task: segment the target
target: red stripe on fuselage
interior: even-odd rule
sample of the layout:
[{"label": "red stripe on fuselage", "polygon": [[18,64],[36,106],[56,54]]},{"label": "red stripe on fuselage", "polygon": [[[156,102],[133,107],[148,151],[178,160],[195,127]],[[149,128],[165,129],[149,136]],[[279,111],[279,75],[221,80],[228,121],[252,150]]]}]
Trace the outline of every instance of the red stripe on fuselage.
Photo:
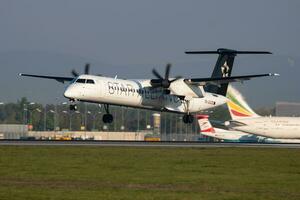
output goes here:
[{"label": "red stripe on fuselage", "polygon": [[248,117],[251,115],[247,115],[234,110],[231,110],[232,114],[236,115],[234,116],[244,117]]},{"label": "red stripe on fuselage", "polygon": [[200,131],[202,132],[209,132],[214,133],[215,131],[213,127],[203,130]]}]

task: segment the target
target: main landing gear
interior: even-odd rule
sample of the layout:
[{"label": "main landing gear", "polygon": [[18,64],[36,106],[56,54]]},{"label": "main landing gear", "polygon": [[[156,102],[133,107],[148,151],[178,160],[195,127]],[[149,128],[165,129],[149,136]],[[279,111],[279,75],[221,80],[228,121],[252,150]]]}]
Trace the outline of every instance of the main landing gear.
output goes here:
[{"label": "main landing gear", "polygon": [[189,109],[190,105],[190,101],[192,98],[187,96],[182,100],[185,104],[186,114],[185,113],[183,117],[183,121],[185,124],[189,124],[193,123],[194,120],[194,116],[190,114]]},{"label": "main landing gear", "polygon": [[185,114],[183,117],[183,121],[185,124],[189,124],[193,123],[194,119],[193,115],[189,114]]},{"label": "main landing gear", "polygon": [[104,108],[106,112],[107,113],[103,115],[102,120],[104,123],[112,123],[113,121],[113,117],[109,112],[109,105],[108,104],[104,104]]}]

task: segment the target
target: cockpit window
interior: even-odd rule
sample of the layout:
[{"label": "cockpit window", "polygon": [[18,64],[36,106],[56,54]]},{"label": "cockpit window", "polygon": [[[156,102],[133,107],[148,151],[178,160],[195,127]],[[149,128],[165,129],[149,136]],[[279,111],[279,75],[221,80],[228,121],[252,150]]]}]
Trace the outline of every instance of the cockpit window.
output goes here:
[{"label": "cockpit window", "polygon": [[76,83],[85,83],[85,80],[87,79],[77,79]]},{"label": "cockpit window", "polygon": [[86,83],[91,84],[95,84],[94,80],[90,79],[89,80],[88,78]]}]

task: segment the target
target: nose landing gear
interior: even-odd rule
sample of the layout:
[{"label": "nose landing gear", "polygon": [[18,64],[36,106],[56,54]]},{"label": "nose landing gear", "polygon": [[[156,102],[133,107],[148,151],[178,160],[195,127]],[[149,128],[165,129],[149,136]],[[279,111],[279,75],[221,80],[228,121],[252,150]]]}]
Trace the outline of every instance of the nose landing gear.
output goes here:
[{"label": "nose landing gear", "polygon": [[70,103],[69,107],[70,111],[76,111],[78,108],[75,102],[76,101],[71,99],[70,102]]},{"label": "nose landing gear", "polygon": [[70,110],[72,111],[76,111],[78,109],[76,104],[71,104],[69,107]]}]

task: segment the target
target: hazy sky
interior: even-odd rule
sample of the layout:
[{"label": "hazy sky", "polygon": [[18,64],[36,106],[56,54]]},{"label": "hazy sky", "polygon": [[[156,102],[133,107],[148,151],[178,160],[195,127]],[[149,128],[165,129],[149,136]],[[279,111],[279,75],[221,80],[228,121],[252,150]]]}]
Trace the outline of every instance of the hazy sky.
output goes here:
[{"label": "hazy sky", "polygon": [[300,58],[298,50],[300,46],[300,1],[258,0],[244,1],[238,0],[232,1],[166,0],[153,0],[149,1],[137,0],[118,1],[112,0],[107,1],[95,0],[53,0],[49,1],[37,0],[0,0],[0,66],[1,70],[0,81],[1,101],[15,101],[23,96],[27,96],[30,100],[44,102],[54,102],[57,95],[60,101],[64,100],[62,94],[65,86],[54,81],[24,78],[17,77],[18,72],[58,75],[69,75],[72,68],[82,71],[82,67],[86,61],[92,63],[92,72],[112,76],[117,75],[126,78],[152,78],[151,70],[154,66],[160,71],[164,71],[164,65],[168,62],[173,63],[172,74],[190,77],[209,77],[217,57],[210,55],[195,56],[183,54],[185,50],[213,50],[222,47],[244,50],[271,50],[275,55],[240,56],[236,59],[234,71],[234,75],[238,75],[271,72],[280,72],[282,77],[272,78],[256,79],[238,86],[248,99],[250,104],[257,106],[268,105],[272,106],[277,101],[300,101],[299,82],[298,78],[300,71]]}]

